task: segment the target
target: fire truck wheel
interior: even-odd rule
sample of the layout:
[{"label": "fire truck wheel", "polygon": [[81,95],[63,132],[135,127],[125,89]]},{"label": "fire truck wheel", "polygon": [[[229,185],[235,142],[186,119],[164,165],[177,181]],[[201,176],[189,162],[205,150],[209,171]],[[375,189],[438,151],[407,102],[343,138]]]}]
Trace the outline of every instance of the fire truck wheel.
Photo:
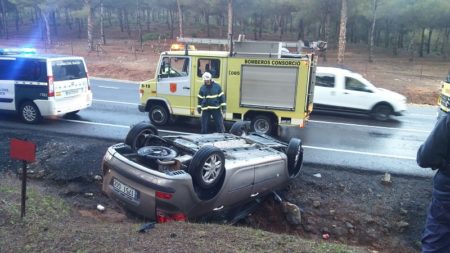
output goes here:
[{"label": "fire truck wheel", "polygon": [[31,124],[38,123],[42,118],[42,117],[39,110],[36,105],[32,102],[27,101],[22,104],[20,108],[20,115],[23,121],[24,121]]},{"label": "fire truck wheel", "polygon": [[149,112],[149,116],[150,122],[156,126],[161,126],[166,125],[168,121],[170,116],[168,111],[165,106],[159,105],[152,105]]},{"label": "fire truck wheel", "polygon": [[292,138],[289,142],[286,152],[286,153],[288,160],[288,167],[289,177],[293,177],[297,176],[303,164],[303,153],[302,142],[301,140],[296,138]]},{"label": "fire truck wheel", "polygon": [[149,142],[152,136],[158,135],[158,132],[156,128],[151,124],[147,122],[140,122],[132,127],[128,133],[125,140],[125,144],[129,145],[134,151],[136,151],[140,148],[149,145]]},{"label": "fire truck wheel", "polygon": [[379,104],[375,106],[372,111],[372,117],[377,120],[382,121],[387,121],[392,113],[393,111],[392,107],[390,105],[384,104]]},{"label": "fire truck wheel", "polygon": [[268,116],[262,115],[257,115],[253,117],[251,121],[251,126],[252,130],[258,133],[266,134],[270,135],[272,132],[274,128],[272,121]]},{"label": "fire truck wheel", "polygon": [[191,162],[188,168],[188,172],[192,177],[194,184],[200,188],[205,190],[210,189],[217,185],[225,175],[225,158],[223,152],[219,148],[212,146],[207,145],[200,148],[193,157]]}]

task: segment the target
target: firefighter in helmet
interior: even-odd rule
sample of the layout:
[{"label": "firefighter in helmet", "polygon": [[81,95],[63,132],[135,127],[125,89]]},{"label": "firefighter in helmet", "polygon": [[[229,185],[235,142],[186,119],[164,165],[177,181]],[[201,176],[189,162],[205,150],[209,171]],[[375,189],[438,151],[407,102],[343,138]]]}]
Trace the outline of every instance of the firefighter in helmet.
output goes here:
[{"label": "firefighter in helmet", "polygon": [[201,116],[201,133],[204,134],[208,133],[208,123],[211,116],[213,117],[215,124],[217,132],[223,133],[225,129],[224,128],[223,116],[222,113],[225,113],[226,107],[225,96],[222,90],[220,85],[212,80],[212,76],[209,72],[205,72],[202,76],[204,83],[199,90],[197,111]]}]

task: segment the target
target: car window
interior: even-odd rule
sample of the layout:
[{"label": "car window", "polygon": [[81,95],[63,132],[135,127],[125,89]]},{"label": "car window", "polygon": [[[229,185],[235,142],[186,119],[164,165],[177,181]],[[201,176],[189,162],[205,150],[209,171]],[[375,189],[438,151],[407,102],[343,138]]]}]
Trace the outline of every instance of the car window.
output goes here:
[{"label": "car window", "polygon": [[206,72],[210,72],[213,78],[219,78],[220,76],[220,60],[218,59],[199,59],[197,63],[197,75],[198,77],[202,77],[203,73]]},{"label": "car window", "polygon": [[345,80],[345,89],[350,90],[368,92],[370,92],[370,89],[364,84],[356,79],[350,77],[346,77]]},{"label": "car window", "polygon": [[58,60],[52,62],[52,69],[53,73],[54,81],[58,81],[71,80],[84,78],[88,77],[82,60]]},{"label": "car window", "polygon": [[164,57],[162,61],[161,60],[160,72],[159,77],[162,78],[179,77],[188,76],[189,74],[189,58],[183,57]]},{"label": "car window", "polygon": [[47,75],[45,62],[37,60],[25,59],[18,59],[14,60],[4,60],[0,61],[0,80],[11,80],[24,81],[43,82],[47,82]]},{"label": "car window", "polygon": [[318,86],[332,88],[335,86],[335,76],[331,74],[319,74],[321,75],[316,75],[316,86]]}]

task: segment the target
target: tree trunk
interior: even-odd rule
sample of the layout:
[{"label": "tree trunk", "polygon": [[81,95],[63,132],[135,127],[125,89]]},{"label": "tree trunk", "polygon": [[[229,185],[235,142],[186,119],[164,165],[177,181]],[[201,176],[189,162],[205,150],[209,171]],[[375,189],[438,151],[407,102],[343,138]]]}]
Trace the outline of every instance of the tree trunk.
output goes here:
[{"label": "tree trunk", "polygon": [[259,40],[261,40],[262,36],[262,29],[264,22],[262,15],[260,13],[259,17],[258,26],[258,32]]},{"label": "tree trunk", "polygon": [[428,37],[427,50],[427,54],[430,54],[431,52],[431,41],[432,33],[433,29],[431,28],[430,28],[428,33]]},{"label": "tree trunk", "polygon": [[123,15],[123,11],[122,9],[118,9],[119,23],[121,32],[124,32],[124,28]]},{"label": "tree trunk", "polygon": [[92,4],[90,0],[85,0],[85,4],[87,8],[88,12],[87,19],[87,33],[88,45],[88,49],[89,51],[93,51],[95,49],[94,46],[93,32],[94,28],[94,10],[92,6]]},{"label": "tree trunk", "polygon": [[137,0],[136,8],[137,6],[136,13],[136,21],[138,28],[138,37],[140,45],[140,49],[142,53],[143,51],[143,31],[142,27],[141,18],[140,8],[141,8],[140,4],[140,0]]},{"label": "tree trunk", "polygon": [[182,11],[181,7],[180,0],[177,0],[178,15],[179,21],[179,35],[180,37],[184,37],[183,26],[183,20]]},{"label": "tree trunk", "polygon": [[51,11],[51,18],[52,22],[51,22],[53,26],[53,31],[55,36],[59,35],[58,34],[57,23],[56,13],[55,11]]},{"label": "tree trunk", "polygon": [[369,39],[369,62],[372,63],[373,61],[374,39],[375,29],[376,21],[376,17],[378,4],[378,0],[373,0],[372,20]]},{"label": "tree trunk", "polygon": [[444,60],[447,60],[448,58],[448,49],[449,41],[450,31],[450,27],[446,27],[445,30],[443,41],[442,48],[442,52]]},{"label": "tree trunk", "polygon": [[7,20],[5,3],[3,2],[6,0],[0,0],[0,2],[2,9],[3,30],[5,34],[5,38],[8,39],[9,39],[8,27]]},{"label": "tree trunk", "polygon": [[42,16],[45,25],[46,35],[46,44],[50,46],[52,43],[51,35],[50,31],[50,27],[49,20],[48,16],[50,16],[50,13],[43,13]]},{"label": "tree trunk", "polygon": [[210,35],[210,22],[209,17],[210,19],[210,14],[208,10],[204,10],[205,24],[206,22],[207,30],[207,36],[209,39]]},{"label": "tree trunk", "polygon": [[384,39],[384,47],[387,48],[389,47],[390,43],[390,25],[389,20],[386,20],[385,25],[385,30],[386,28]]},{"label": "tree trunk", "polygon": [[299,23],[298,34],[297,39],[299,40],[303,40],[304,38],[304,22],[302,18],[300,18]]},{"label": "tree trunk", "polygon": [[341,66],[342,66],[344,62],[344,58],[346,42],[346,34],[347,14],[347,0],[342,0],[341,10],[340,25],[340,31],[339,36],[337,64]]},{"label": "tree trunk", "polygon": [[64,13],[66,26],[70,27],[69,28],[69,30],[72,30],[72,25],[69,14],[69,9],[67,8],[66,7]]},{"label": "tree trunk", "polygon": [[415,50],[416,52],[415,44],[416,46],[415,39],[415,31],[413,31],[410,42],[408,46],[408,52],[410,53],[409,60],[410,62],[414,61],[415,57]]},{"label": "tree trunk", "polygon": [[19,32],[20,26],[20,21],[19,10],[16,8],[15,14],[16,12],[15,19],[15,24],[16,32]]},{"label": "tree trunk", "polygon": [[146,13],[146,21],[147,29],[145,30],[150,31],[150,20],[151,12],[147,7],[146,11],[147,15]]},{"label": "tree trunk", "polygon": [[419,51],[419,57],[423,57],[423,53],[425,40],[425,28],[422,28],[421,39]]},{"label": "tree trunk", "polygon": [[231,40],[233,35],[233,0],[229,0],[227,1],[228,13],[228,39]]},{"label": "tree trunk", "polygon": [[[328,42],[329,40],[330,27],[331,17],[331,12],[330,7],[331,6],[327,5],[326,16],[325,15],[324,33],[324,37],[323,37],[325,42]],[[323,61],[326,62],[327,62],[327,51],[322,51],[320,55],[323,57]]]}]

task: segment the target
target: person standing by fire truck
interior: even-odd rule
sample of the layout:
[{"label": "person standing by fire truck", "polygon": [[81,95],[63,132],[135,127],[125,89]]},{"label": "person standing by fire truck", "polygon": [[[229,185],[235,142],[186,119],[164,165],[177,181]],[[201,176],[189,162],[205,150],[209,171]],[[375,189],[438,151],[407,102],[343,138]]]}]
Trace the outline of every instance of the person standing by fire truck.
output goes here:
[{"label": "person standing by fire truck", "polygon": [[221,88],[221,86],[212,80],[212,76],[209,72],[205,72],[202,76],[204,83],[199,90],[197,111],[201,116],[201,133],[204,134],[208,133],[208,123],[211,116],[213,117],[215,124],[217,132],[222,133],[225,131],[222,113],[225,113],[226,107],[225,96]]}]

